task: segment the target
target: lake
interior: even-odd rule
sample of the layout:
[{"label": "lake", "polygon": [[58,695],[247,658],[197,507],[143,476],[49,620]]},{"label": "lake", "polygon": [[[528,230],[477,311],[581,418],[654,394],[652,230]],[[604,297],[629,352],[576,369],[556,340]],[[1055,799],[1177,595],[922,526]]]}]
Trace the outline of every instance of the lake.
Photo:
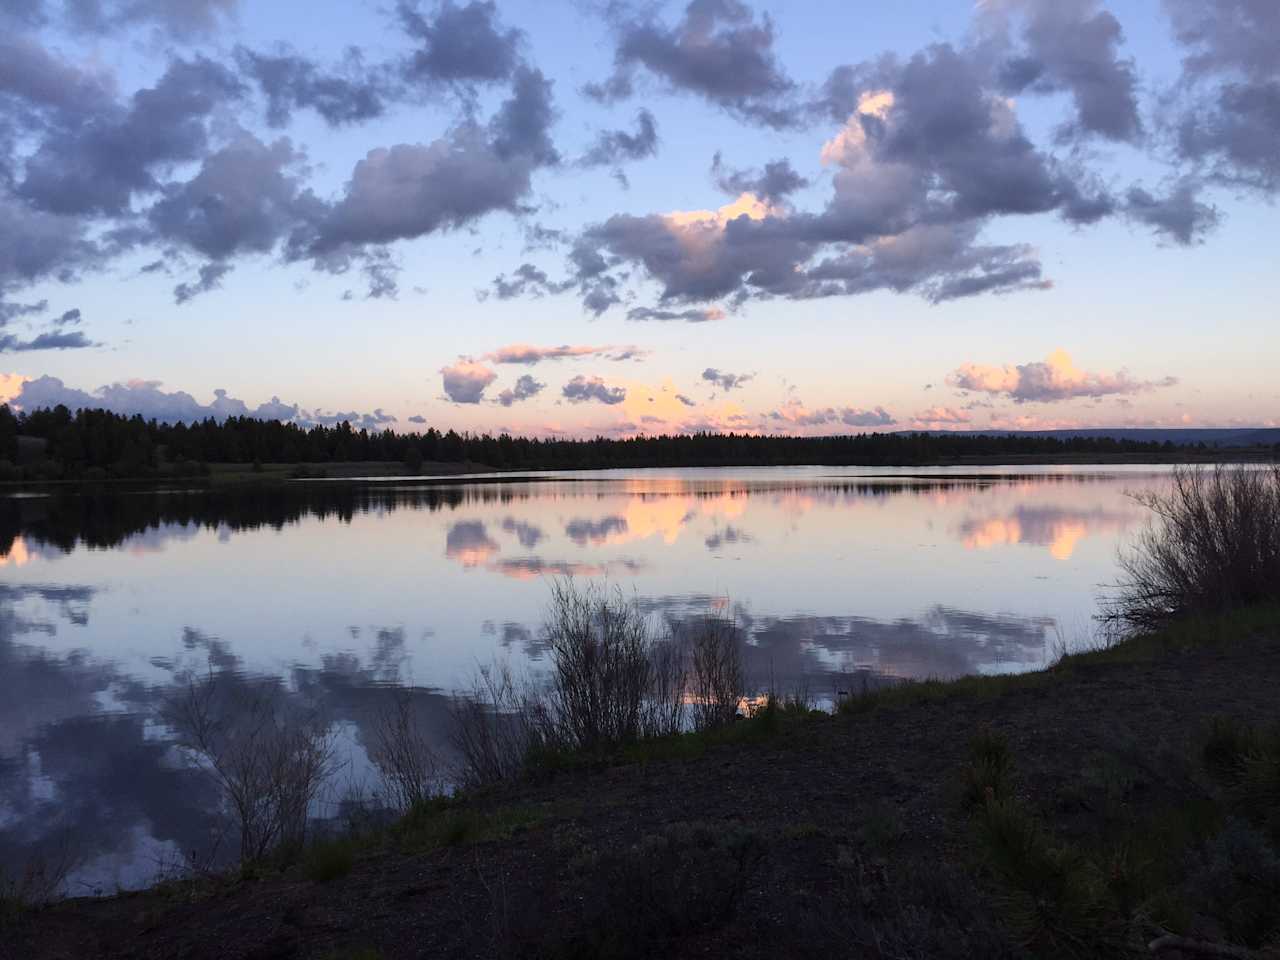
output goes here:
[{"label": "lake", "polygon": [[207,780],[178,751],[163,709],[195,679],[215,677],[226,683],[271,680],[283,691],[318,707],[333,728],[348,784],[369,777],[364,748],[371,716],[401,687],[414,687],[435,740],[446,746],[449,694],[468,688],[478,667],[501,659],[523,674],[546,669],[541,622],[553,577],[616,585],[666,628],[715,611],[733,617],[745,638],[749,673],[757,689],[805,690],[822,702],[861,678],[902,678],[1035,669],[1091,635],[1100,587],[1115,580],[1117,551],[1148,519],[1127,494],[1163,483],[1164,467],[1048,467],[959,469],[767,468],[582,472],[437,484],[390,481],[361,485],[315,481],[262,490],[135,492],[112,495],[23,495],[0,498],[0,864],[14,870],[34,855],[73,846],[78,858],[67,889],[76,895],[146,884],[217,840],[218,818]]}]

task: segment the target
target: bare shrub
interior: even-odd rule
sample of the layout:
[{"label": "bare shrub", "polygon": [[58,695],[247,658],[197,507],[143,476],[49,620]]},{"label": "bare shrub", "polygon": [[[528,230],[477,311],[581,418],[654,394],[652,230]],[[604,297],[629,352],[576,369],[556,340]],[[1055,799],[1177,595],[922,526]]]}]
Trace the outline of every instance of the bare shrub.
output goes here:
[{"label": "bare shrub", "polygon": [[255,862],[280,849],[299,850],[305,844],[310,806],[337,766],[328,725],[316,714],[288,706],[274,688],[234,689],[223,695],[217,678],[210,676],[205,682],[189,682],[186,692],[170,704],[169,717],[179,735],[179,744],[214,778],[239,830],[241,862]]},{"label": "bare shrub", "polygon": [[1133,550],[1121,556],[1122,580],[1114,597],[1109,601],[1103,616],[1114,629],[1148,631],[1180,617],[1217,613],[1255,603],[1280,600],[1280,467],[1217,466],[1211,470],[1200,468],[1175,469],[1170,491],[1136,494],[1136,499],[1155,513],[1156,523],[1141,534]]},{"label": "bare shrub", "polygon": [[546,632],[554,672],[548,703],[559,741],[568,748],[591,750],[602,745],[633,741],[641,735],[646,699],[650,692],[654,669],[651,657],[654,642],[649,622],[634,603],[627,603],[621,592],[590,586],[580,589],[570,580],[554,582]]},{"label": "bare shrub", "polygon": [[696,622],[691,629],[689,640],[691,661],[694,722],[697,729],[709,729],[726,725],[735,720],[746,691],[740,638],[736,623],[730,618],[714,613]]},{"label": "bare shrub", "polygon": [[68,836],[64,836],[36,851],[18,868],[10,870],[0,863],[0,925],[7,918],[27,910],[46,906],[59,900],[63,895],[68,876],[81,864],[81,858]]},{"label": "bare shrub", "polygon": [[393,807],[404,810],[423,803],[441,792],[441,771],[439,759],[426,737],[414,707],[412,691],[397,689],[391,703],[379,711],[375,717],[368,751],[370,759],[379,772],[386,800]]},{"label": "bare shrub", "polygon": [[545,742],[550,724],[546,717],[546,707],[529,689],[527,684],[517,682],[506,663],[479,668],[469,694],[455,697],[450,706],[453,745],[459,756],[456,778],[465,787],[475,787],[513,778],[521,771],[531,751]]},{"label": "bare shrub", "polygon": [[670,636],[658,637],[636,603],[630,602],[619,591],[593,586],[579,588],[571,579],[554,583],[545,630],[552,668],[549,684],[539,687],[515,679],[505,664],[480,669],[469,694],[453,700],[453,744],[461,757],[458,779],[465,785],[474,786],[512,778],[523,770],[535,753],[598,750],[650,736],[663,736],[684,730],[689,670],[687,646]]},{"label": "bare shrub", "polygon": [[651,644],[649,657],[651,665],[649,694],[646,701],[642,724],[644,736],[666,736],[684,731],[689,677],[689,660],[687,646],[671,636]]}]

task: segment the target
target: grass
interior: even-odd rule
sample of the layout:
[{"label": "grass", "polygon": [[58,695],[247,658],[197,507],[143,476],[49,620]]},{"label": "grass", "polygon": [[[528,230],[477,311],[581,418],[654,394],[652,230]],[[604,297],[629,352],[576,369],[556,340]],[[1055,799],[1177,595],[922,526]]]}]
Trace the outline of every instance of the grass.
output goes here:
[{"label": "grass", "polygon": [[509,838],[542,823],[556,813],[563,813],[564,809],[547,807],[511,806],[477,810],[461,798],[432,800],[414,806],[407,814],[388,829],[388,839],[398,849],[420,853],[443,847],[466,846]]},{"label": "grass", "polygon": [[[1146,760],[1136,755],[1138,744],[1124,743],[1094,759],[1080,780],[1101,797],[1073,842],[1061,836],[1064,819],[1041,816],[1034,804],[1014,790],[1013,762],[1007,742],[998,734],[983,730],[971,740],[969,763],[962,773],[961,808],[969,811],[974,825],[974,853],[986,872],[1003,924],[1019,945],[1038,957],[1117,956],[1150,935],[1180,936],[1199,945],[1193,953],[1280,947],[1280,942],[1280,814],[1280,729],[1269,732],[1228,717],[1212,718],[1190,757],[1148,747]],[[1154,809],[1134,805],[1138,792],[1152,788],[1152,778],[1164,778],[1167,799]]]}]

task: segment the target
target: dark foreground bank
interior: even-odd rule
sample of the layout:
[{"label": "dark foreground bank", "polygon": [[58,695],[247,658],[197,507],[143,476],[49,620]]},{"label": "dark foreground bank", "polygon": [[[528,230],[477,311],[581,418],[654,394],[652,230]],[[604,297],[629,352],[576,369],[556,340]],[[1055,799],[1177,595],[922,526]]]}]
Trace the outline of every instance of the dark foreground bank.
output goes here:
[{"label": "dark foreground bank", "polygon": [[1106,651],[1067,659],[1043,674],[897,688],[851,703],[835,717],[778,707],[720,733],[650,741],[607,760],[563,762],[515,786],[419,809],[395,826],[315,848],[291,866],[173,882],[142,893],[10,912],[0,933],[0,958],[277,958],[822,956],[910,957],[1275,956],[1280,949],[1280,609],[1272,606],[1180,627]]}]

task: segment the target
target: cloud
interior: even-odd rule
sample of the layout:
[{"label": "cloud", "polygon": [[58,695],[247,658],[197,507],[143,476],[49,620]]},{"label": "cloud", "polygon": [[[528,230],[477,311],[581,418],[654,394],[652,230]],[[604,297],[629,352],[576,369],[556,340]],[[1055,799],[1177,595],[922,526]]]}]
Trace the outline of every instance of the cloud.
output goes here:
[{"label": "cloud", "polygon": [[233,269],[232,265],[221,262],[207,263],[198,270],[198,280],[191,282],[183,282],[174,287],[173,291],[175,302],[180,305],[188,302],[199,295],[220,288],[222,278]]},{"label": "cloud", "polygon": [[333,413],[302,409],[298,404],[288,404],[273,396],[270,401],[252,407],[221,389],[214,390],[214,401],[203,405],[186,391],[163,391],[161,381],[135,380],[102,386],[91,392],[66,386],[61,379],[47,375],[21,382],[20,389],[10,400],[15,407],[27,411],[63,405],[71,409],[105,409],[124,416],[137,414],[164,422],[191,422],[211,418],[220,422],[231,416],[245,416],[257,419],[294,423],[300,426],[330,425],[346,421],[359,428],[375,429],[395,421],[395,417],[378,409],[369,414],[353,411]]},{"label": "cloud", "polygon": [[1198,200],[1199,185],[1190,179],[1184,179],[1174,185],[1166,196],[1158,198],[1136,184],[1127,191],[1125,210],[1129,217],[1150,227],[1157,233],[1185,246],[1202,239],[1204,235],[1218,225],[1220,218],[1217,208]]},{"label": "cloud", "polygon": [[406,76],[425,82],[500,82],[510,78],[520,62],[518,50],[523,35],[519,30],[500,28],[496,5],[491,2],[473,2],[460,6],[447,0],[439,5],[434,17],[423,16],[417,0],[400,0],[396,11],[407,34],[422,44],[405,66]]},{"label": "cloud", "polygon": [[382,72],[367,69],[358,50],[351,47],[339,71],[329,71],[287,49],[273,55],[238,47],[235,52],[236,61],[242,72],[254,80],[267,101],[266,120],[271,127],[283,127],[289,123],[295,110],[312,109],[332,126],[360,123],[379,117],[386,111],[388,97],[394,94]]},{"label": "cloud", "polygon": [[199,160],[208,150],[209,134],[207,120],[214,112],[243,96],[244,88],[238,78],[225,67],[205,57],[188,60],[175,59],[154,86],[134,93],[127,106],[103,103],[93,91],[79,123],[55,127],[28,160],[16,193],[39,209],[58,214],[91,214],[119,216],[129,213],[134,196],[157,192],[162,187],[156,172],[174,164]]},{"label": "cloud", "polygon": [[55,332],[42,333],[29,340],[22,340],[12,335],[0,335],[0,353],[11,352],[24,352],[48,350],[62,350],[90,348],[98,345],[87,338],[81,331],[67,333]]},{"label": "cloud", "polygon": [[1175,385],[1178,379],[1169,377],[1154,381],[1138,381],[1123,370],[1112,374],[1087,372],[1076,368],[1070,356],[1059,348],[1045,360],[1018,365],[990,366],[966,363],[948,376],[947,383],[956,389],[1005,396],[1017,402],[1054,402],[1080,397],[1094,397],[1134,394]]},{"label": "cloud", "polygon": [[882,406],[870,410],[852,407],[809,409],[799,399],[791,398],[780,407],[765,414],[767,420],[796,427],[809,427],[839,424],[860,428],[891,425],[897,422]]},{"label": "cloud", "polygon": [[676,90],[694,93],[745,120],[781,129],[796,123],[795,113],[784,101],[795,87],[776,59],[773,48],[775,34],[772,20],[766,15],[757,20],[751,9],[739,0],[691,0],[679,22],[670,27],[648,14],[615,16],[613,24],[617,37],[614,72],[605,82],[588,85],[583,92],[607,103],[632,96],[634,71],[644,69]]},{"label": "cloud", "polygon": [[627,395],[626,389],[621,387],[608,387],[601,378],[578,375],[562,387],[562,395],[571,402],[580,403],[594,400],[606,405],[615,405],[623,402]]},{"label": "cloud", "polygon": [[1170,125],[1178,154],[1217,182],[1272,193],[1280,189],[1280,52],[1274,40],[1280,28],[1280,6],[1249,0],[1165,0],[1164,5],[1172,21],[1175,38],[1185,51],[1182,82],[1172,95],[1174,107]]},{"label": "cloud", "polygon": [[514,386],[501,391],[497,399],[502,406],[509,407],[516,403],[532,398],[543,390],[546,385],[536,380],[533,376],[527,374],[519,377]]},{"label": "cloud", "polygon": [[652,113],[644,108],[637,114],[635,134],[622,130],[602,130],[580,161],[580,165],[587,167],[617,164],[628,161],[637,161],[656,155],[658,144],[657,125]]},{"label": "cloud", "polygon": [[966,411],[944,406],[933,406],[914,413],[912,420],[918,425],[933,426],[943,424],[952,425],[970,423],[971,415]]},{"label": "cloud", "polygon": [[78,308],[73,308],[66,311],[52,321],[55,326],[60,327],[68,325],[77,325],[81,323],[82,319],[82,311]]},{"label": "cloud", "polygon": [[0,373],[0,403],[8,403],[20,395],[23,386],[30,378],[24,375]]},{"label": "cloud", "polygon": [[676,400],[687,407],[693,407],[697,405],[696,401],[682,394],[676,394]]},{"label": "cloud", "polygon": [[77,31],[102,34],[123,28],[143,24],[154,24],[174,38],[188,40],[211,34],[234,19],[239,7],[239,0],[69,0],[65,4],[67,25]]},{"label": "cloud", "polygon": [[204,158],[199,170],[188,182],[167,186],[163,197],[149,210],[149,221],[161,239],[182,244],[212,260],[222,260],[239,253],[268,253],[279,239],[314,208],[315,197],[301,190],[300,175],[305,171],[304,160],[286,137],[267,144],[246,133]]},{"label": "cloud", "polygon": [[48,300],[44,300],[34,303],[25,304],[0,300],[0,328],[2,328],[12,320],[24,317],[38,315],[48,310]]},{"label": "cloud", "polygon": [[878,406],[871,409],[864,409],[847,407],[840,410],[840,419],[843,424],[854,427],[892,426],[896,421],[889,412],[882,407]]},{"label": "cloud", "polygon": [[623,360],[635,358],[637,348],[631,347],[576,345],[565,345],[541,347],[529,344],[517,343],[505,345],[492,352],[485,354],[482,359],[498,364],[511,364],[534,365],[549,360],[595,356],[613,360]]},{"label": "cloud", "polygon": [[468,357],[459,357],[456,362],[441,369],[444,392],[448,399],[454,403],[477,404],[482,400],[485,389],[497,378],[497,374],[487,366]]},{"label": "cloud", "polygon": [[749,193],[760,198],[767,203],[776,203],[784,199],[790,194],[810,185],[810,181],[799,174],[792,168],[790,161],[785,158],[766,163],[762,171],[730,170],[723,165],[721,153],[717,151],[713,158],[711,174],[716,184],[722,191],[732,196]]},{"label": "cloud", "polygon": [[755,373],[743,374],[735,374],[727,372],[722,372],[715,368],[708,367],[701,373],[701,379],[708,382],[725,391],[730,391],[741,386],[755,377]]},{"label": "cloud", "polygon": [[[831,195],[822,209],[797,211],[782,201],[807,182],[787,161],[774,161],[758,173],[729,170],[717,159],[711,173],[722,188],[741,191],[735,200],[718,209],[615,215],[583,229],[569,252],[567,284],[575,284],[586,310],[597,315],[622,302],[628,284],[648,280],[658,283],[664,313],[678,313],[673,307],[727,299],[735,305],[753,299],[849,296],[883,290],[917,293],[934,304],[982,294],[1049,288],[1037,250],[1026,243],[984,243],[982,233],[995,218],[1054,213],[1071,224],[1089,224],[1124,210],[1076,153],[1065,161],[1037,147],[1024,131],[1014,102],[1001,89],[992,52],[1000,43],[958,48],[941,42],[905,60],[892,56],[834,70],[809,113],[841,124],[820,152],[831,172]],[[1081,0],[1071,23],[1104,34],[1108,20]],[[1082,105],[1093,132],[1127,136],[1123,122],[1109,127]],[[1067,78],[1087,101],[1082,74]],[[1036,7],[1014,5],[1040,18]],[[1052,70],[1067,70],[1067,63],[1055,60]],[[1101,44],[1114,54],[1114,38]]]},{"label": "cloud", "polygon": [[629,310],[627,314],[627,319],[634,322],[646,322],[650,321],[663,322],[679,322],[698,323],[718,321],[726,316],[725,311],[717,307],[697,308],[690,308],[676,311],[656,308],[637,307]]},{"label": "cloud", "polygon": [[311,258],[318,269],[343,273],[369,247],[467,226],[492,212],[520,213],[535,169],[560,163],[548,131],[554,119],[550,82],[537,70],[522,66],[514,73],[512,96],[501,105],[486,127],[468,121],[432,144],[402,144],[372,150],[356,164],[343,196],[334,204],[315,203],[306,223],[290,237],[289,259]]},{"label": "cloud", "polygon": [[1075,118],[1064,133],[1087,133],[1118,141],[1136,142],[1142,134],[1137,98],[1137,77],[1133,61],[1118,56],[1124,35],[1119,21],[1096,0],[1007,0],[984,7],[988,27],[1008,31],[1017,21],[1021,28],[1021,44],[1011,43],[997,69],[999,85],[1008,95],[1070,93],[1075,109]]},{"label": "cloud", "polygon": [[420,415],[412,415],[407,418],[408,422],[418,425],[425,425],[427,422],[426,418]]},{"label": "cloud", "polygon": [[541,296],[545,294],[558,294],[572,287],[574,283],[553,283],[545,272],[531,263],[525,262],[515,269],[510,278],[505,274],[500,275],[493,280],[494,294],[501,300],[507,300],[526,295]]}]

